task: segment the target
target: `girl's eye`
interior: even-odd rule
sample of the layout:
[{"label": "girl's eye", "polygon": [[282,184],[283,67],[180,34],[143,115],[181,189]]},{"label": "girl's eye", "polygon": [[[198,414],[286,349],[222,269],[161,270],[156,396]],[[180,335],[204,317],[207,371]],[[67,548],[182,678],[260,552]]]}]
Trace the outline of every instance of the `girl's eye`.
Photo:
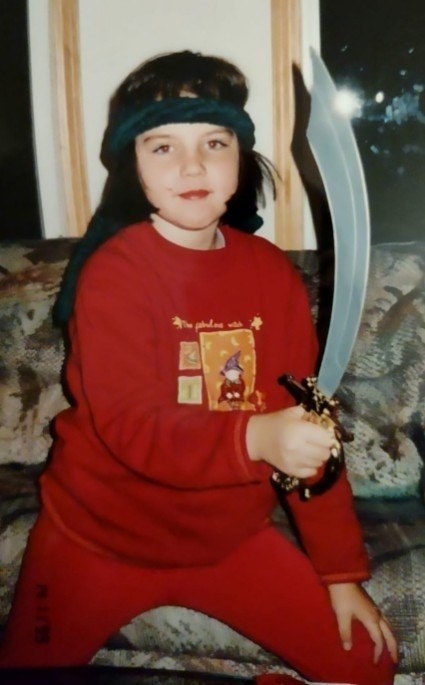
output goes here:
[{"label": "girl's eye", "polygon": [[223,140],[217,139],[211,139],[213,140],[209,140],[207,144],[210,149],[220,149],[229,146]]},{"label": "girl's eye", "polygon": [[153,149],[153,152],[156,154],[165,154],[169,152],[171,148],[171,146],[167,144],[161,144]]}]

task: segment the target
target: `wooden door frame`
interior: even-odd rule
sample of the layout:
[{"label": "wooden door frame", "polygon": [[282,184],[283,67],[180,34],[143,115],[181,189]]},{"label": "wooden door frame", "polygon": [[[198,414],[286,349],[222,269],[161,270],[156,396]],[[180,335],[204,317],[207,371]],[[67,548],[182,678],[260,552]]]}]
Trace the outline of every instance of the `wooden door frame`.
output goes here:
[{"label": "wooden door frame", "polygon": [[294,66],[301,68],[301,13],[300,0],[271,0],[272,83],[273,95],[274,161],[279,173],[278,192],[275,208],[275,243],[284,249],[300,249],[304,246],[303,227],[303,190],[301,180],[291,153],[291,146],[294,126],[295,110],[295,97],[293,79]]},{"label": "wooden door frame", "polygon": [[81,237],[86,230],[91,212],[90,208],[82,106],[82,96],[79,27],[79,11],[78,0],[49,0],[50,31],[52,48],[54,89],[53,98],[56,108],[56,116],[60,145],[60,166],[63,179],[68,236]]}]

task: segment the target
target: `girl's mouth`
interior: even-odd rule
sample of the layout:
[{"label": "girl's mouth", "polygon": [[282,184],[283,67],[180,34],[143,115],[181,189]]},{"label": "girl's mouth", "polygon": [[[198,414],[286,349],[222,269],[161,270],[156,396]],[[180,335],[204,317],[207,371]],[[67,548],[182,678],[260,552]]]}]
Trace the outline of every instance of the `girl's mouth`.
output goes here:
[{"label": "girl's mouth", "polygon": [[209,195],[210,194],[208,190],[200,189],[198,190],[190,190],[183,193],[180,193],[179,196],[180,197],[187,200],[195,200],[202,199]]}]

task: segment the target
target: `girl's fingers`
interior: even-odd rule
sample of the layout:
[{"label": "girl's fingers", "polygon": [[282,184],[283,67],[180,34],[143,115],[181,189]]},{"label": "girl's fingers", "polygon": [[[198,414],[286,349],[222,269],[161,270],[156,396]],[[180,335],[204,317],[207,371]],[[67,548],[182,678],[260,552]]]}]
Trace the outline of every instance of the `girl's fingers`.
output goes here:
[{"label": "girl's fingers", "polygon": [[329,450],[309,445],[307,445],[300,456],[296,460],[292,460],[282,464],[282,470],[298,478],[311,478],[316,476],[318,472],[323,466],[329,458]]},{"label": "girl's fingers", "polygon": [[294,473],[295,477],[299,478],[300,479],[308,479],[313,478],[317,476],[318,469],[316,468],[299,468],[296,473]]},{"label": "girl's fingers", "polygon": [[341,640],[343,648],[348,651],[352,648],[352,643],[351,620],[351,614],[341,613],[337,615],[338,626]]},{"label": "girl's fingers", "polygon": [[397,643],[389,625],[383,616],[379,616],[378,622],[372,621],[365,623],[364,624],[374,644],[374,649],[373,662],[377,664],[383,652],[385,646],[386,646],[394,663],[398,663],[398,652]]},{"label": "girl's fingers", "polygon": [[380,614],[377,622],[370,623],[365,625],[375,645],[374,654],[374,663],[378,662],[385,646],[386,646],[394,663],[398,663],[398,653],[397,642],[385,617]]},{"label": "girl's fingers", "polygon": [[375,645],[374,652],[374,656],[373,660],[374,664],[377,664],[380,658],[383,651],[384,645],[384,640],[381,632],[379,629],[373,633],[370,633],[373,641]]},{"label": "girl's fingers", "polygon": [[329,459],[330,455],[330,450],[326,447],[316,446],[318,445],[307,444],[303,452],[302,457],[302,465],[308,467],[314,468],[318,468],[324,464]]},{"label": "girl's fingers", "polygon": [[397,642],[393,633],[385,617],[381,617],[380,622],[380,628],[384,638],[387,648],[391,656],[392,660],[396,663],[398,663],[398,649]]},{"label": "girl's fingers", "polygon": [[333,431],[316,424],[316,423],[304,419],[305,426],[304,429],[304,437],[307,442],[313,445],[321,446],[330,449],[335,439],[335,435]]}]

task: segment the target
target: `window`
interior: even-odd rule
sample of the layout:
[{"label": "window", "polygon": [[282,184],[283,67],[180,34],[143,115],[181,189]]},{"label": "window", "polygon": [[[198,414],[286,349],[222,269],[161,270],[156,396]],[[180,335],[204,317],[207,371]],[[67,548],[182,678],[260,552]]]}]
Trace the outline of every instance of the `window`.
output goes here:
[{"label": "window", "polygon": [[353,127],[364,166],[369,195],[371,219],[372,239],[373,243],[418,240],[425,236],[425,43],[423,39],[423,28],[425,24],[425,2],[421,0],[374,0],[321,0],[321,46],[322,55],[338,88],[343,92],[342,101],[351,113]]},{"label": "window", "polygon": [[0,239],[27,239],[38,238],[42,236],[34,155],[31,108],[28,40],[27,33],[27,11],[26,0],[0,0],[0,61],[2,65],[0,72],[0,90],[1,94],[0,127]]}]

